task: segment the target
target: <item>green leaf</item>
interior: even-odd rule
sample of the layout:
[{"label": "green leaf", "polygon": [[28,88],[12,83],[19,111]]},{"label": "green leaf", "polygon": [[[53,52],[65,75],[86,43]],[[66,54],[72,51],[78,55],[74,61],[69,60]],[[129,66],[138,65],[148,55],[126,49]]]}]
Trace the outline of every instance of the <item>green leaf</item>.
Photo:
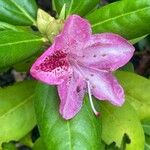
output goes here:
[{"label": "green leaf", "polygon": [[55,88],[48,85],[41,84],[39,83],[36,91],[37,95],[35,103],[35,108],[37,120],[42,140],[44,145],[47,150],[53,150],[51,149],[60,150],[92,150],[90,149],[99,150],[101,147],[101,118],[94,115],[91,109],[89,102],[86,97],[83,106],[80,112],[77,116],[72,119],[67,121],[62,118],[59,113],[59,103],[57,93]]},{"label": "green leaf", "polygon": [[1,150],[17,150],[16,145],[15,147],[15,143],[9,142],[10,143],[4,143],[2,144],[3,146],[2,145],[3,149]]},{"label": "green leaf", "polygon": [[145,149],[143,150],[150,150],[150,137],[146,135],[145,136]]},{"label": "green leaf", "polygon": [[20,30],[16,27],[10,24],[3,22],[0,21],[0,31],[3,30],[7,30],[5,29],[9,30],[7,29],[11,30],[16,31]]},{"label": "green leaf", "polygon": [[150,117],[147,119],[142,120],[142,124],[144,131],[146,135],[150,136]]},{"label": "green leaf", "polygon": [[1,87],[0,92],[0,143],[12,141],[10,140],[18,140],[23,137],[35,126],[36,122],[33,104],[34,94],[35,82],[31,81],[25,81],[16,84],[12,86],[7,87],[3,89]]},{"label": "green leaf", "polygon": [[35,0],[0,0],[0,21],[1,21],[16,25],[30,25],[35,24],[36,15],[37,11],[37,8]]},{"label": "green leaf", "polygon": [[127,135],[130,141],[130,143],[128,144],[126,144],[126,150],[143,150],[144,148],[144,135],[142,127],[134,109],[133,109],[127,101],[122,107],[118,107],[112,106],[112,105],[105,102],[102,102],[101,106],[102,118],[102,138],[106,144],[110,144],[113,142],[115,142],[117,147],[121,147],[122,140],[125,134]]},{"label": "green leaf", "polygon": [[146,118],[150,118],[150,93],[149,95],[150,89],[150,80],[147,79],[134,73],[120,71],[116,73],[116,75],[124,89],[125,90],[126,100],[133,106],[137,113],[140,119],[142,120]]},{"label": "green leaf", "polygon": [[124,66],[119,69],[123,71],[134,72],[134,67],[132,63],[130,62],[128,63]]},{"label": "green leaf", "polygon": [[40,138],[36,140],[33,147],[33,150],[45,150],[43,143],[41,138]]},{"label": "green leaf", "polygon": [[[29,133],[19,140],[19,144],[20,143],[31,148],[32,148],[34,144],[32,140],[32,131],[30,132]],[[33,133],[33,135],[34,135],[34,134]]]},{"label": "green leaf", "polygon": [[121,35],[126,38],[130,40],[138,37],[143,36],[149,33],[150,33],[149,27],[150,25],[150,0],[123,0],[105,6],[101,8],[96,10],[90,14],[85,17],[91,22],[94,33],[109,32],[113,32]]},{"label": "green leaf", "polygon": [[29,58],[22,61],[18,63],[13,65],[13,68],[18,72],[25,72],[29,71],[29,70],[34,62],[35,62],[38,57],[43,53],[43,49],[41,50],[34,55]]},{"label": "green leaf", "polygon": [[131,42],[133,44],[135,44],[144,39],[147,35],[144,35],[144,36],[133,39],[128,42]]},{"label": "green leaf", "polygon": [[42,37],[40,37],[31,33],[27,32],[16,32],[12,31],[8,30],[10,31],[1,31],[0,34],[0,68],[4,68],[8,66],[12,65],[33,55],[39,51],[43,43],[43,41]]},{"label": "green leaf", "polygon": [[99,2],[99,0],[79,0],[81,1],[75,0],[53,0],[53,9],[54,7],[56,11],[59,15],[62,8],[64,5],[65,3],[66,5],[66,11],[67,15],[76,14],[81,15],[79,16],[83,16],[87,14],[88,12],[89,14],[89,11],[96,7],[96,6]]}]

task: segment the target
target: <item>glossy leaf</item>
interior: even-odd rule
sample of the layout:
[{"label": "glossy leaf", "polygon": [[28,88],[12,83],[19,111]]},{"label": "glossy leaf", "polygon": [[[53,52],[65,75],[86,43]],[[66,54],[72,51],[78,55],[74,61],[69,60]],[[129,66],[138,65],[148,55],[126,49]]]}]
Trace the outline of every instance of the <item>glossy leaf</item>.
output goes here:
[{"label": "glossy leaf", "polygon": [[10,31],[1,31],[0,34],[0,68],[4,68],[6,67],[14,64],[29,57],[38,52],[41,47],[43,43],[43,41],[42,37],[40,37],[31,33],[25,32],[16,32],[12,31],[8,30]]},{"label": "glossy leaf", "polygon": [[132,108],[128,102],[127,102],[121,107],[117,107],[110,105],[112,104],[105,103],[103,102],[101,106],[102,118],[102,138],[106,144],[110,144],[113,142],[115,142],[117,147],[121,147],[122,140],[125,134],[129,137],[130,141],[130,143],[128,144],[126,144],[126,150],[143,150],[144,148],[144,135],[142,127],[134,109]]},{"label": "glossy leaf", "polygon": [[123,71],[134,72],[134,67],[132,63],[130,62],[128,63],[124,66],[119,69]]},{"label": "glossy leaf", "polygon": [[24,136],[35,126],[36,122],[33,104],[34,94],[35,82],[31,81],[25,81],[16,84],[12,86],[7,87],[3,89],[1,87],[0,92],[0,143],[4,142],[8,142],[12,140],[18,140]]},{"label": "glossy leaf", "polygon": [[144,131],[146,135],[150,136],[150,116],[149,118],[142,120],[142,124]]},{"label": "glossy leaf", "polygon": [[3,146],[2,145],[3,149],[1,150],[17,150],[15,143],[9,142],[11,143],[4,143],[2,144]]},{"label": "glossy leaf", "polygon": [[33,147],[33,150],[45,150],[43,143],[41,138],[40,138],[36,140]]},{"label": "glossy leaf", "polygon": [[150,85],[150,80],[147,79],[143,77],[133,73],[125,72],[121,72],[121,71],[116,73],[117,77],[119,80],[125,91],[126,96],[126,100],[132,105],[137,112],[138,115],[141,120],[145,119],[146,118],[150,118]]},{"label": "glossy leaf", "polygon": [[146,135],[145,138],[145,149],[143,150],[150,150],[150,137]]},{"label": "glossy leaf", "polygon": [[22,138],[19,140],[19,144],[20,143],[31,148],[31,146],[32,148],[34,144],[32,138],[34,134],[32,136],[32,131],[30,132]]},{"label": "glossy leaf", "polygon": [[147,35],[144,35],[144,36],[133,39],[128,42],[132,42],[130,43],[135,44],[139,42],[144,39]]},{"label": "glossy leaf", "polygon": [[16,25],[30,25],[35,24],[36,15],[37,11],[37,8],[35,0],[0,0],[0,21],[1,21]]},{"label": "glossy leaf", "polygon": [[35,103],[35,107],[37,119],[38,124],[41,135],[42,140],[44,145],[47,150],[53,150],[51,149],[60,150],[90,150],[94,148],[94,150],[99,150],[101,146],[101,123],[100,117],[96,117],[93,113],[89,104],[89,100],[88,102],[86,97],[82,108],[80,112],[77,116],[72,119],[67,121],[62,118],[59,113],[59,103],[57,93],[55,88],[48,85],[41,84],[39,83],[36,91],[37,95]]},{"label": "glossy leaf", "polygon": [[67,15],[76,14],[81,15],[79,16],[83,16],[87,14],[88,12],[89,14],[89,11],[96,7],[96,5],[101,1],[99,0],[79,0],[81,1],[75,0],[53,0],[53,6],[59,15],[60,13],[60,12],[64,4],[66,4],[66,11]]},{"label": "glossy leaf", "polygon": [[42,49],[34,55],[29,58],[26,59],[18,63],[13,65],[13,67],[16,71],[21,72],[25,72],[29,71],[32,65],[39,56],[43,53],[43,49]]},{"label": "glossy leaf", "polygon": [[150,25],[150,0],[123,0],[105,6],[101,8],[96,10],[90,14],[85,17],[91,22],[94,33],[109,32],[113,32],[121,35],[126,38],[130,40],[138,37],[143,36],[149,33],[150,33],[149,27]]},{"label": "glossy leaf", "polygon": [[0,32],[1,30],[5,30],[8,29],[6,30],[10,29],[8,30],[18,31],[19,29],[13,25],[3,22],[0,21]]}]

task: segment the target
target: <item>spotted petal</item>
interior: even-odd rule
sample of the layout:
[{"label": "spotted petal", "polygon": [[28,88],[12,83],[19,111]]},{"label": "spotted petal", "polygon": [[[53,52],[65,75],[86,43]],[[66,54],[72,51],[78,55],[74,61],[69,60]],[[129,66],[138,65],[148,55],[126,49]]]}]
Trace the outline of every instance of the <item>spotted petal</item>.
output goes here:
[{"label": "spotted petal", "polygon": [[64,119],[70,119],[76,115],[79,111],[82,105],[83,97],[84,99],[85,87],[85,82],[77,75],[75,75],[73,76],[67,80],[65,80],[62,84],[58,85],[58,91],[61,102],[60,105],[60,112]]},{"label": "spotted petal", "polygon": [[124,93],[123,89],[119,83],[118,82],[116,78],[109,72],[104,72],[96,70],[90,70],[86,68],[82,68],[82,72],[83,70],[86,77],[88,81],[89,80],[91,90],[93,95],[98,99],[103,100],[107,100],[111,102],[112,104],[120,106],[123,104],[124,100]]},{"label": "spotted petal", "polygon": [[82,55],[83,52],[82,51],[83,43],[84,45],[85,41],[89,40],[91,35],[91,30],[90,25],[87,20],[84,19],[79,16],[75,15],[71,15],[73,16],[69,16],[66,21],[63,29],[60,35],[59,36],[59,40],[58,38],[56,42],[57,44],[55,45],[59,45],[60,43],[64,43],[65,47],[68,47],[70,53],[80,55]]},{"label": "spotted petal", "polygon": [[66,54],[65,53],[61,51],[57,51],[54,49],[54,45],[51,46],[51,47],[40,56],[32,66],[32,68],[30,70],[31,75],[36,79],[46,83],[49,84],[53,84],[57,85],[62,83],[66,78],[69,74],[72,74],[72,70],[66,58]]},{"label": "spotted petal", "polygon": [[88,41],[87,42],[83,50],[83,55],[80,59],[81,62],[86,66],[93,67],[91,68],[96,68],[102,70],[113,71],[124,65],[130,60],[133,55],[134,51],[134,47],[126,40],[118,35],[110,33],[104,33],[100,34],[97,34],[90,37],[92,38]]}]

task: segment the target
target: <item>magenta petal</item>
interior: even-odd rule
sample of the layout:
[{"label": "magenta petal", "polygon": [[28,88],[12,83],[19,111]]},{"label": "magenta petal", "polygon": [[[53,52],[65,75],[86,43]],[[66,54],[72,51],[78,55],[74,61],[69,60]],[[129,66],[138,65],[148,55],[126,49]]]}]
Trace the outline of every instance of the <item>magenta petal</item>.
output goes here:
[{"label": "magenta petal", "polygon": [[102,70],[113,71],[124,65],[130,60],[133,55],[135,49],[134,48],[129,42],[120,36],[115,34],[109,33],[104,33],[100,34],[97,34],[90,37],[92,38],[88,41],[87,42],[83,52],[84,54],[81,60],[82,64],[83,64],[90,67],[95,68]]},{"label": "magenta petal", "polygon": [[90,38],[91,34],[91,30],[89,22],[86,20],[77,15],[71,15],[73,16],[69,16],[66,21],[64,27],[63,32],[62,30],[62,35],[69,39],[73,39],[79,42],[85,42],[85,40],[88,40]]},{"label": "magenta petal", "polygon": [[68,53],[68,52],[72,54],[79,55],[79,56],[83,54],[82,48],[83,48],[85,41],[89,40],[91,35],[91,30],[90,25],[87,20],[84,19],[79,16],[75,15],[71,15],[73,16],[69,16],[66,21],[63,29],[61,33],[55,39],[55,46],[54,46],[56,50],[62,50]]},{"label": "magenta petal", "polygon": [[65,80],[68,75],[72,74],[72,69],[68,63],[66,58],[65,57],[66,54],[61,51],[55,51],[53,47],[55,45],[53,45],[41,55],[32,66],[30,70],[30,74],[36,79],[48,84],[53,84],[57,85],[60,84]]},{"label": "magenta petal", "polygon": [[83,99],[84,98],[85,88],[85,83],[81,78],[80,80],[79,76],[73,76],[70,78],[67,79],[69,80],[65,80],[61,85],[58,85],[58,91],[60,98],[61,101],[60,106],[60,113],[63,117],[63,118],[67,120],[67,119],[71,119],[73,117],[78,113],[81,108]]},{"label": "magenta petal", "polygon": [[88,70],[85,68],[83,69],[86,76],[87,80],[89,80],[90,85],[92,93],[97,99],[103,100],[107,100],[111,102],[112,104],[120,106],[124,103],[124,93],[123,89],[119,83],[118,82],[116,78],[109,72],[105,72],[92,70]]}]

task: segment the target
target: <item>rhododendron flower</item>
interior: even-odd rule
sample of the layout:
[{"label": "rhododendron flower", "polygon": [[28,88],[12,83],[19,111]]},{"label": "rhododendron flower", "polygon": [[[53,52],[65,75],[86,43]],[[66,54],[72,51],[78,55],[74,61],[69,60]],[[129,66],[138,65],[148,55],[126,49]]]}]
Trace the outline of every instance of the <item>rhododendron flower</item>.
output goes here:
[{"label": "rhododendron flower", "polygon": [[39,57],[33,65],[30,71],[31,75],[38,80],[39,80],[50,85],[57,85],[59,97],[60,97],[60,112],[64,119],[70,119],[78,113],[81,108],[84,96],[86,92],[88,93],[91,106],[95,114],[98,115],[98,112],[95,110],[92,99],[92,95],[101,100],[107,100],[115,105],[121,106],[124,101],[124,92],[122,88],[119,84],[115,77],[112,75],[112,71],[114,71],[128,62],[133,55],[134,47],[126,40],[120,36],[115,34],[109,33],[96,34],[92,35],[90,25],[88,21],[76,15],[71,15],[66,21],[63,29],[61,33],[54,39],[54,43]]}]

